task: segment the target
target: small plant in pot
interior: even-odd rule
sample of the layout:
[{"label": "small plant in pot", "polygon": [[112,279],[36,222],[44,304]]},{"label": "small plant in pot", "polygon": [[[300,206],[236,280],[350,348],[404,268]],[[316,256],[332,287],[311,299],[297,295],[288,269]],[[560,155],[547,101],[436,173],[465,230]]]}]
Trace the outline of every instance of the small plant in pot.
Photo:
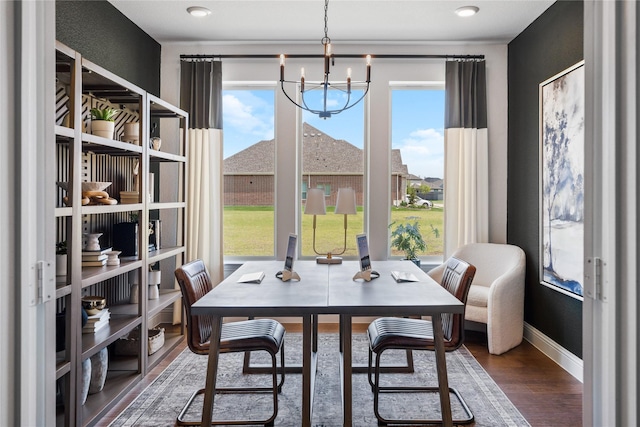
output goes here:
[{"label": "small plant in pot", "polygon": [[92,134],[106,138],[112,139],[114,134],[115,124],[114,120],[119,111],[120,110],[108,107],[106,108],[91,108],[92,123],[91,124]]},{"label": "small plant in pot", "polygon": [[420,267],[420,260],[417,256],[418,253],[425,251],[427,246],[421,234],[418,221],[412,224],[398,224],[395,228],[391,228],[396,224],[396,221],[388,226],[391,230],[391,246],[397,250],[401,251],[405,254],[405,259],[410,260]]},{"label": "small plant in pot", "polygon": [[66,276],[67,272],[67,245],[66,241],[61,241],[56,244],[56,276]]}]

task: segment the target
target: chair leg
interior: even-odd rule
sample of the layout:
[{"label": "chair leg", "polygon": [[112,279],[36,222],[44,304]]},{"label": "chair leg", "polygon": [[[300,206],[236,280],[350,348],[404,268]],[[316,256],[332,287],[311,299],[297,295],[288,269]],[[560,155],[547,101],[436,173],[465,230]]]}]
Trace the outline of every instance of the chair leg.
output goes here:
[{"label": "chair leg", "polygon": [[[271,365],[272,383],[272,387],[236,387],[216,388],[214,393],[236,393],[259,392],[270,392],[273,396],[273,413],[267,420],[238,420],[212,421],[210,425],[233,425],[262,424],[266,426],[273,426],[278,410],[278,396],[284,383],[285,376],[284,371],[284,344],[280,347],[281,357],[281,375],[280,382],[278,382],[278,370],[276,354],[269,352],[272,361]],[[184,407],[176,419],[175,424],[179,426],[201,426],[201,420],[197,421],[185,421],[184,417],[197,396],[204,393],[205,389],[200,389],[193,393]]]},{"label": "chair leg", "polygon": [[278,385],[278,393],[281,393],[283,384],[284,384],[285,378],[285,349],[284,342],[283,342],[280,349],[281,363],[281,370],[280,368],[281,374],[281,379],[279,384]]},{"label": "chair leg", "polygon": [[382,352],[376,353],[375,358],[375,378],[372,386],[374,394],[374,413],[380,426],[380,422],[385,422],[384,418],[380,415],[379,410],[379,394],[380,392],[379,387],[380,381],[379,383],[380,369],[380,360]]},{"label": "chair leg", "polygon": [[369,347],[368,354],[368,355],[367,376],[369,384],[370,384],[372,392],[376,392],[374,390],[374,384],[372,380],[372,370],[373,366],[372,361],[372,352],[371,347]]},{"label": "chair leg", "polygon": [[[439,419],[408,420],[406,419],[387,419],[381,416],[379,410],[379,394],[383,392],[424,392],[439,393],[439,387],[394,387],[390,386],[380,387],[380,364],[381,356],[384,351],[384,349],[375,355],[375,378],[372,385],[372,389],[374,393],[374,413],[378,421],[378,426],[385,426],[391,424],[441,424],[443,420]],[[457,420],[453,420],[453,424],[459,425],[464,424],[471,424],[474,420],[474,416],[467,404],[459,392],[456,389],[449,387],[449,393],[455,396],[464,410],[466,418]],[[371,367],[371,360],[369,363]]]}]

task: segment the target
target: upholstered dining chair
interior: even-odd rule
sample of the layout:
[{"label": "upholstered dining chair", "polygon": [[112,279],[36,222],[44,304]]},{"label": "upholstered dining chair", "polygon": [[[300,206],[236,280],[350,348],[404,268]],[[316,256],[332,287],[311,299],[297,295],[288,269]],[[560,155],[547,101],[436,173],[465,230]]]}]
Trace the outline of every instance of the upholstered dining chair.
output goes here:
[{"label": "upholstered dining chair", "polygon": [[[369,326],[367,332],[369,345],[368,379],[374,394],[374,411],[379,425],[398,424],[435,424],[442,423],[442,419],[424,419],[418,420],[396,419],[388,419],[381,416],[379,409],[379,394],[385,392],[439,392],[439,387],[418,387],[380,386],[380,362],[383,352],[390,349],[411,350],[435,350],[433,323],[429,320],[406,318],[385,317],[374,320]],[[441,285],[462,302],[466,305],[467,295],[476,270],[474,266],[455,258],[450,258],[446,263],[446,267],[442,277]],[[464,313],[458,314],[445,313],[441,315],[444,338],[445,351],[453,351],[460,347],[464,340]],[[453,388],[448,389],[457,398],[466,414],[466,419],[454,420],[454,424],[464,424],[471,423],[474,418],[473,414],[459,392]],[[375,373],[372,381],[373,359],[375,353]]]},{"label": "upholstered dining chair", "polygon": [[[271,357],[272,387],[228,387],[224,388],[216,387],[214,393],[226,393],[271,392],[273,396],[273,412],[270,417],[264,420],[235,420],[213,421],[211,425],[263,424],[267,426],[272,426],[278,411],[278,395],[281,391],[285,379],[284,358],[284,341],[285,329],[280,323],[272,319],[254,319],[252,320],[223,323],[219,348],[221,353],[260,351],[268,352]],[[209,354],[210,344],[209,338],[212,328],[212,322],[210,317],[192,315],[191,306],[212,289],[212,284],[204,263],[200,260],[195,260],[176,269],[175,274],[182,293],[187,322],[187,342],[191,351],[197,354],[204,355]],[[200,425],[201,421],[185,421],[184,417],[196,397],[204,392],[204,388],[194,392],[177,418],[176,425]],[[279,350],[281,359],[280,383],[277,379],[277,370],[276,355]]]}]

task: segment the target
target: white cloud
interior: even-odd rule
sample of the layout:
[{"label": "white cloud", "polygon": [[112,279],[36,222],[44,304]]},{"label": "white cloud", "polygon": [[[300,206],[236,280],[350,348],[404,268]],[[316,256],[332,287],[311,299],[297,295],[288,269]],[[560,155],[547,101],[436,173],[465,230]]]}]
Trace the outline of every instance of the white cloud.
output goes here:
[{"label": "white cloud", "polygon": [[405,139],[394,147],[401,150],[403,162],[407,165],[409,173],[423,177],[444,177],[444,136],[442,130],[432,129],[419,129],[410,133],[409,137]]},{"label": "white cloud", "polygon": [[224,122],[225,128],[233,128],[236,132],[253,136],[257,140],[273,138],[273,117],[272,113],[268,114],[264,111],[267,107],[263,100],[246,92],[240,95],[232,94],[225,94],[223,97],[223,104]]}]

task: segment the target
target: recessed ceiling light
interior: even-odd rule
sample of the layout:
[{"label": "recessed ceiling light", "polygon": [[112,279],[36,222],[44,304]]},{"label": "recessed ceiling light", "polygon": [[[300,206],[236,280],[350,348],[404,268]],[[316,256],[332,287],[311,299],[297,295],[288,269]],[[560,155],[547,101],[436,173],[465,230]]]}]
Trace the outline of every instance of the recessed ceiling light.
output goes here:
[{"label": "recessed ceiling light", "polygon": [[455,12],[458,16],[463,17],[469,17],[475,15],[479,10],[479,8],[475,6],[465,6],[463,7],[457,8]]},{"label": "recessed ceiling light", "polygon": [[204,7],[198,6],[187,7],[187,12],[193,16],[198,17],[204,17],[211,14],[210,10]]}]

